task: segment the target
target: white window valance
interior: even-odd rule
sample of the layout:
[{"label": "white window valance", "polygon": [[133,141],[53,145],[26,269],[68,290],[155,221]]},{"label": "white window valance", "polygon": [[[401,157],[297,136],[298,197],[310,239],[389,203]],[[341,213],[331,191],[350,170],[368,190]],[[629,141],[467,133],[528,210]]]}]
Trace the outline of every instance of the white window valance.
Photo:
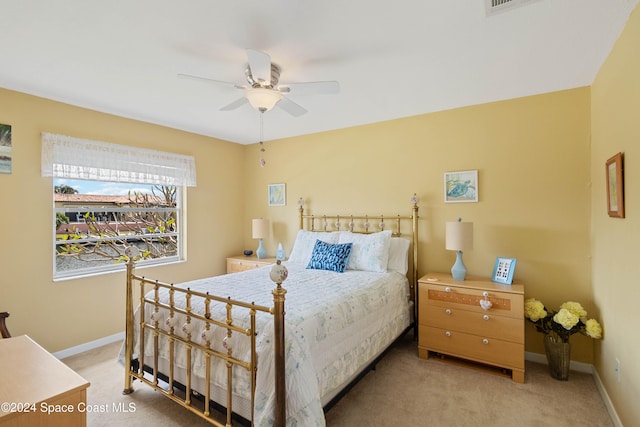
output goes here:
[{"label": "white window valance", "polygon": [[155,185],[196,186],[196,170],[193,156],[183,155],[83,139],[43,132],[42,137],[42,156],[41,161],[42,175],[62,178],[150,184]]}]

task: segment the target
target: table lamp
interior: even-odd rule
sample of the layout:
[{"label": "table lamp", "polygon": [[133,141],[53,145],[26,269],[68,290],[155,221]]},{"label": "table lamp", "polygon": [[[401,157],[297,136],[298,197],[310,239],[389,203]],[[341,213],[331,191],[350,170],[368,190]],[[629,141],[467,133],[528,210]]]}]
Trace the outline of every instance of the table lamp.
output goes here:
[{"label": "table lamp", "polygon": [[269,236],[269,220],[261,218],[259,219],[252,219],[252,239],[259,239],[259,245],[256,251],[257,257],[261,259],[266,258],[267,254],[265,247],[264,249],[263,239]]},{"label": "table lamp", "polygon": [[469,222],[463,222],[460,217],[457,222],[446,222],[446,250],[456,250],[456,260],[451,269],[451,272],[454,280],[464,280],[466,275],[466,268],[462,259],[462,250],[469,250],[473,248],[473,223]]}]

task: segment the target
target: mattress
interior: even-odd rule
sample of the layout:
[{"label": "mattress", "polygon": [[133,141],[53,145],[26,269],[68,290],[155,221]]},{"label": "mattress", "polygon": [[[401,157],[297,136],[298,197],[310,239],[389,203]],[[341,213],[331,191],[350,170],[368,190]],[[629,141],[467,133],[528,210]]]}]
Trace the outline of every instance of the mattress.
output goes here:
[{"label": "mattress", "polygon": [[[287,404],[287,425],[325,426],[322,406],[399,336],[410,325],[412,308],[409,298],[409,284],[406,276],[396,272],[378,273],[354,270],[348,270],[343,273],[307,269],[297,264],[285,263],[289,271],[289,276],[282,286],[287,290],[285,305],[285,333]],[[257,269],[187,282],[175,286],[272,307],[274,285],[269,278],[270,266]],[[273,424],[274,394],[273,338],[273,316],[259,311],[256,317],[258,332],[256,343],[258,358],[254,419],[256,425],[264,426]],[[233,411],[248,419],[251,418],[250,389],[250,374],[242,368],[234,368]],[[212,364],[212,399],[226,407],[226,367],[218,361]],[[193,372],[192,388],[204,394],[205,386],[204,354],[195,350],[192,354]],[[247,359],[250,352],[249,340],[235,334],[227,342],[237,357]],[[181,382],[187,363],[183,344],[177,342],[175,350],[175,380]],[[161,336],[159,346],[160,360],[158,370],[167,373],[169,348],[166,337]],[[203,331],[204,325],[196,319],[191,321],[192,341],[204,343]],[[145,338],[145,365],[152,361],[153,336],[148,332]],[[157,320],[162,324],[167,322],[168,312],[154,314],[148,307],[145,312],[146,321]],[[249,319],[246,310],[234,310],[234,324],[248,325]],[[176,314],[173,321],[176,330],[183,336],[184,316]],[[138,322],[139,310],[136,310],[134,358],[138,357]],[[222,352],[223,330],[214,338],[212,347]],[[203,312],[203,303],[194,297],[191,302],[193,311]],[[168,291],[160,291],[159,296],[161,301],[168,301]],[[176,292],[175,305],[184,305],[183,299]],[[211,308],[212,312],[225,311],[224,304]]]}]

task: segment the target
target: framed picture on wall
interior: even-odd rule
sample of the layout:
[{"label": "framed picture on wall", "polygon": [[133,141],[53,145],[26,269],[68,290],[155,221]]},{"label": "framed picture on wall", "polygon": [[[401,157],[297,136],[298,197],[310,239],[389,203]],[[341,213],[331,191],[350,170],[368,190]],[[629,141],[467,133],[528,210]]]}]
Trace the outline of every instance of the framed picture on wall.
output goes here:
[{"label": "framed picture on wall", "polygon": [[497,257],[494,267],[492,275],[492,281],[497,283],[510,284],[512,283],[514,273],[517,260],[515,258],[511,258]]},{"label": "framed picture on wall", "polygon": [[468,171],[446,172],[444,174],[444,203],[450,203],[473,202],[478,202],[478,170],[470,170]]},{"label": "framed picture on wall", "polygon": [[286,191],[285,184],[269,184],[268,187],[268,206],[286,206]]},{"label": "framed picture on wall", "polygon": [[625,218],[624,205],[624,188],[623,153],[620,152],[610,158],[606,162],[606,177],[607,199],[607,206],[608,214],[610,217]]},{"label": "framed picture on wall", "polygon": [[12,147],[11,130],[11,126],[4,124],[0,124],[0,173],[6,174],[10,174],[12,169]]}]

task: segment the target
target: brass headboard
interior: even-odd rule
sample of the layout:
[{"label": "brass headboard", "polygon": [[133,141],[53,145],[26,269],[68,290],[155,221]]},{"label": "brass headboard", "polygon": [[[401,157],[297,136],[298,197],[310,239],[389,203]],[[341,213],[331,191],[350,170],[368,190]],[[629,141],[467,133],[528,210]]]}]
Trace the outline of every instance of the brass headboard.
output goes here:
[{"label": "brass headboard", "polygon": [[[304,201],[302,197],[297,202],[299,209],[299,228],[311,231],[350,231],[356,233],[368,234],[391,229],[394,237],[407,236],[411,242],[412,253],[409,279],[411,300],[415,302],[418,273],[418,205],[419,199],[415,193],[411,198],[412,210],[411,215],[394,215],[390,216],[380,215],[317,215],[304,213]],[[411,233],[405,231],[409,222],[411,223]]]}]

